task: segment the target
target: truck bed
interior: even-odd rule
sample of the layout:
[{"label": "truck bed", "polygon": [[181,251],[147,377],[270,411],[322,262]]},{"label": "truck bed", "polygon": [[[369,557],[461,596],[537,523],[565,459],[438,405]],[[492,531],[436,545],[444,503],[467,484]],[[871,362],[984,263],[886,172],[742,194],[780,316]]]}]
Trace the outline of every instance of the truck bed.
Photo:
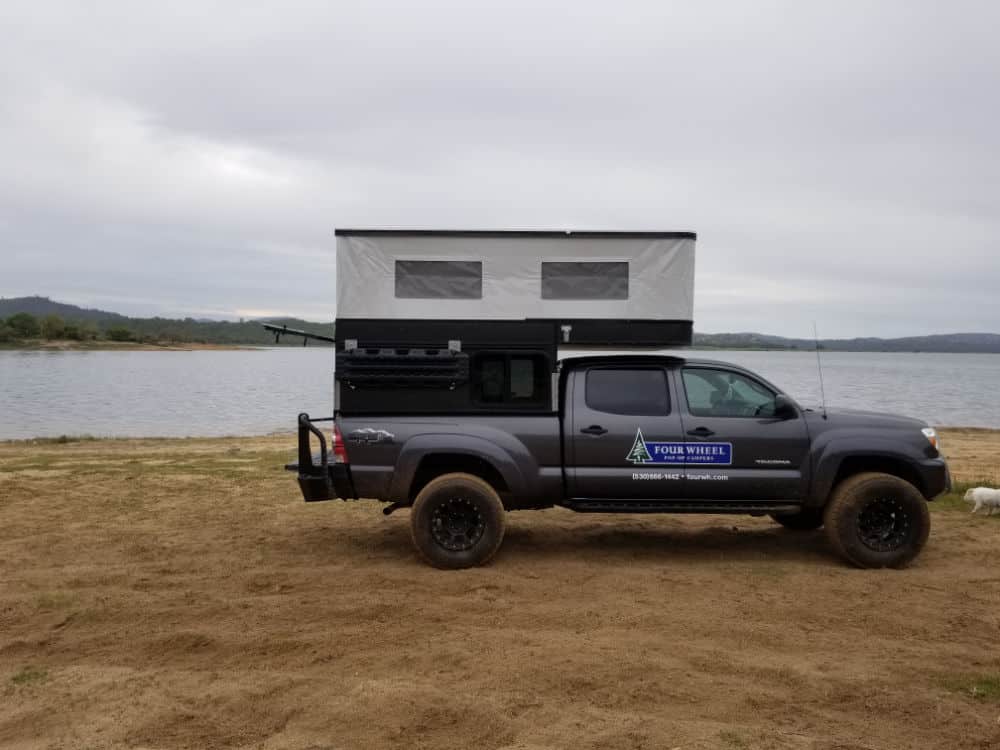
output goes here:
[{"label": "truck bed", "polygon": [[[371,497],[402,503],[412,499],[421,486],[439,473],[437,463],[445,461],[453,472],[463,468],[501,470],[503,479],[500,495],[507,509],[551,507],[564,497],[564,482],[560,416],[554,413],[545,415],[449,415],[421,417],[338,416],[337,422],[350,458],[353,485],[357,497]],[[422,457],[433,452],[433,458]]]}]

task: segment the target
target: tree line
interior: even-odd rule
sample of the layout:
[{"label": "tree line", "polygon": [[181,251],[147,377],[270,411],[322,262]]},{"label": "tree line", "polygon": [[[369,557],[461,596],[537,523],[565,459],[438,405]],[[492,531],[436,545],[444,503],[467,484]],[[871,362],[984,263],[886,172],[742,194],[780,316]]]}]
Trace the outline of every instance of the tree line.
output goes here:
[{"label": "tree line", "polygon": [[40,339],[55,340],[70,340],[83,341],[96,340],[101,337],[102,331],[91,321],[66,321],[60,316],[53,314],[39,318],[28,313],[17,313],[4,320],[0,320],[0,342],[9,342]]},{"label": "tree line", "polygon": [[[264,330],[259,321],[207,321],[191,319],[139,318],[123,318],[119,316],[113,319],[96,321],[65,319],[58,314],[36,315],[19,311],[5,319],[0,318],[0,343],[14,344],[35,340],[106,341],[152,343],[193,343],[235,345],[275,345],[273,335]],[[269,321],[332,336],[334,327],[332,323],[321,324],[288,318]],[[298,340],[286,338],[281,340],[281,345],[302,345]]]}]

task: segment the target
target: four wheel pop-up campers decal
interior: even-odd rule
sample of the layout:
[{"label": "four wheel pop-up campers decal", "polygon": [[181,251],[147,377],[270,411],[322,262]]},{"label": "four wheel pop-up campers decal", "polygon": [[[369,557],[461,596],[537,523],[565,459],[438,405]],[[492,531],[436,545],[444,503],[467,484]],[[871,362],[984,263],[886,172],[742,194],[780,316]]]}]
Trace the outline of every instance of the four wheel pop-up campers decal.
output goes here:
[{"label": "four wheel pop-up campers decal", "polygon": [[625,458],[634,464],[673,464],[732,465],[732,444],[704,442],[693,443],[677,442],[650,442],[645,440],[640,429],[637,429],[635,441]]}]

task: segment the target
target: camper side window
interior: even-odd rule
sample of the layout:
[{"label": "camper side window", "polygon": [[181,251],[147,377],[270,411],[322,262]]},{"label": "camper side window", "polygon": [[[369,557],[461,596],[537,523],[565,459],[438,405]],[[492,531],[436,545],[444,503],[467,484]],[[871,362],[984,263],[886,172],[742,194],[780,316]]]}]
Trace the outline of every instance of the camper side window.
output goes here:
[{"label": "camper side window", "polygon": [[519,405],[533,406],[548,400],[549,384],[547,358],[540,354],[482,353],[474,356],[472,365],[474,398],[477,402],[499,406],[514,407]]},{"label": "camper side window", "polygon": [[418,260],[395,260],[395,297],[406,299],[482,299],[482,261],[440,261]]},{"label": "camper side window", "polygon": [[628,300],[629,284],[629,263],[625,261],[604,262],[595,261],[591,262],[542,262],[541,283],[542,299],[561,300]]}]

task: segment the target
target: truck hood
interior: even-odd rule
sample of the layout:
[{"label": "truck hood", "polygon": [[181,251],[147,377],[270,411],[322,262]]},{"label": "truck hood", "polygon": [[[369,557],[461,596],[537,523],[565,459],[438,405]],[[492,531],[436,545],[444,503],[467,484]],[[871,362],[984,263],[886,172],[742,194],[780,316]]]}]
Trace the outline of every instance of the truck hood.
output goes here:
[{"label": "truck hood", "polygon": [[[849,426],[855,426],[863,428],[886,427],[899,429],[904,428],[913,428],[917,430],[927,426],[926,422],[918,419],[895,414],[853,409],[839,408],[830,408],[826,410],[828,419],[824,421],[832,426],[842,427]],[[811,420],[823,421],[822,414],[822,409],[814,409],[807,412]]]}]

